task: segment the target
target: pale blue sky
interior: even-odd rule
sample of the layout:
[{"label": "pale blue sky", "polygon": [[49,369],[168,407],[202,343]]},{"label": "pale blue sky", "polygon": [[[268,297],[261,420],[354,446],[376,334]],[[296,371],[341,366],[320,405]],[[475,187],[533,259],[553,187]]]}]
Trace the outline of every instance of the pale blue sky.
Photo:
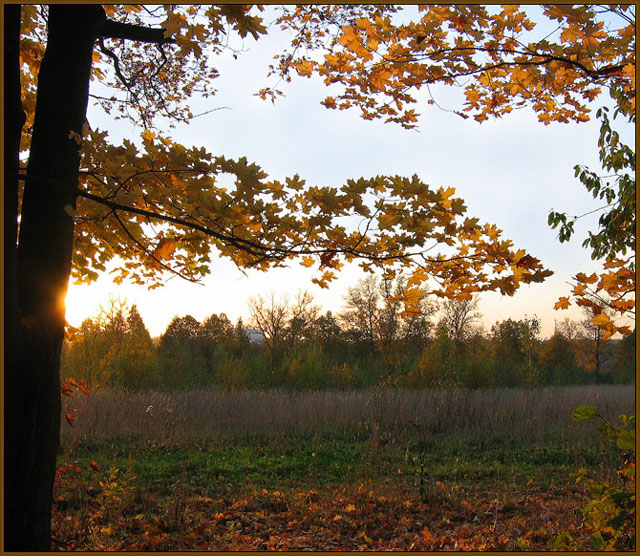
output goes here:
[{"label": "pale blue sky", "polygon": [[[272,104],[252,95],[260,88],[275,81],[266,78],[266,69],[283,38],[272,34],[255,45],[249,40],[244,43],[248,50],[235,61],[230,56],[217,60],[221,76],[216,83],[219,93],[206,101],[195,101],[191,107],[194,114],[218,107],[228,107],[197,119],[172,131],[172,137],[186,145],[203,146],[213,153],[233,157],[244,156],[260,165],[271,177],[279,179],[298,173],[308,184],[338,186],[350,178],[383,174],[419,175],[423,181],[434,186],[453,186],[466,203],[469,215],[496,224],[517,248],[524,248],[556,273],[544,283],[523,287],[511,298],[490,293],[480,296],[480,307],[487,329],[497,320],[537,315],[542,319],[542,336],[553,333],[554,319],[581,318],[579,310],[555,312],[552,304],[569,290],[566,281],[578,271],[592,272],[598,268],[580,245],[588,229],[596,228],[597,213],[584,218],[576,225],[576,240],[560,245],[546,223],[551,208],[579,215],[599,207],[573,175],[576,162],[598,168],[597,142],[599,122],[542,125],[531,111],[525,108],[500,119],[480,124],[422,103],[418,132],[360,119],[357,112],[328,110],[319,104],[328,91],[318,80],[297,79],[283,86],[287,96]],[[137,305],[152,335],[160,335],[174,315],[191,314],[200,321],[212,313],[225,313],[234,321],[240,316],[247,317],[247,301],[251,295],[292,294],[298,289],[308,289],[323,308],[339,312],[345,291],[363,276],[356,267],[344,269],[341,278],[325,291],[310,282],[313,272],[297,265],[264,273],[249,271],[245,276],[226,260],[215,260],[211,274],[200,287],[174,278],[166,286],[153,291],[130,285],[117,286],[105,275],[92,286],[70,285],[67,320],[76,326],[112,296],[119,296]],[[123,137],[134,138],[139,134],[130,123],[112,123],[94,108],[89,111],[91,125],[110,130],[111,140],[116,142]],[[432,87],[433,96],[443,108],[460,109],[460,90]],[[634,130],[628,123],[623,137],[632,142]],[[603,96],[594,103],[596,107],[609,100]]]}]

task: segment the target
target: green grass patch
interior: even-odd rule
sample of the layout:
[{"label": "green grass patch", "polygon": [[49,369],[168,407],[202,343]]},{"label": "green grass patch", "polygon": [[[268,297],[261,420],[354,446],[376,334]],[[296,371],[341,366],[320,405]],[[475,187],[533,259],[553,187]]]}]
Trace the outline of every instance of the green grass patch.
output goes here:
[{"label": "green grass patch", "polygon": [[74,463],[87,470],[91,461],[97,462],[101,469],[97,476],[105,475],[109,468],[127,469],[135,476],[138,487],[155,493],[168,493],[178,488],[208,496],[236,491],[247,486],[270,489],[331,487],[357,484],[367,481],[393,482],[409,489],[438,481],[465,484],[479,481],[502,483],[525,484],[532,479],[541,484],[566,483],[572,481],[571,475],[579,466],[598,470],[610,456],[601,453],[599,444],[579,446],[554,438],[533,445],[499,437],[475,439],[437,435],[426,438],[417,434],[400,436],[350,433],[344,432],[281,436],[223,436],[187,445],[155,443],[134,438],[105,442],[87,442],[78,444],[70,454],[60,454],[59,463]]}]

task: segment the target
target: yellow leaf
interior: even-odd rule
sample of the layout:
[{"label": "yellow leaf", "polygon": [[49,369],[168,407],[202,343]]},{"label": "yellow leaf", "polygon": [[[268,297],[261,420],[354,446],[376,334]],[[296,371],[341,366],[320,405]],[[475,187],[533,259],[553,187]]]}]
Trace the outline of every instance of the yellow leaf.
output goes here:
[{"label": "yellow leaf", "polygon": [[156,136],[154,132],[146,128],[142,134],[142,136],[143,140],[148,141],[150,142],[154,140]]},{"label": "yellow leaf", "polygon": [[570,303],[568,298],[566,297],[560,297],[558,301],[554,306],[555,311],[556,310],[562,309],[566,309],[569,307]]},{"label": "yellow leaf", "polygon": [[619,284],[619,279],[617,273],[611,273],[604,274],[601,278],[600,287],[604,289],[608,292],[611,293],[616,291]]},{"label": "yellow leaf", "polygon": [[586,289],[586,285],[584,284],[578,284],[573,287],[572,293],[577,296],[582,295],[585,293]]},{"label": "yellow leaf", "polygon": [[424,296],[426,294],[417,288],[408,288],[404,293],[404,303],[407,308],[419,305],[420,301]]},{"label": "yellow leaf", "polygon": [[314,63],[308,60],[298,60],[295,65],[297,71],[300,76],[309,77],[313,73]]},{"label": "yellow leaf", "polygon": [[608,316],[604,313],[600,313],[600,314],[594,316],[592,319],[593,324],[599,327],[603,327],[605,328],[611,325],[611,322]]},{"label": "yellow leaf", "polygon": [[313,266],[314,262],[315,262],[312,256],[303,256],[302,259],[301,265],[307,267],[309,267]]}]

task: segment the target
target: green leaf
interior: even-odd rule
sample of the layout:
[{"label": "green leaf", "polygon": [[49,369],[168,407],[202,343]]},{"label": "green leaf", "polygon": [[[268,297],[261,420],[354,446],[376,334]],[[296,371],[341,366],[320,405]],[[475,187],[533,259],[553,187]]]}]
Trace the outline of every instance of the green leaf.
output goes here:
[{"label": "green leaf", "polygon": [[606,543],[600,531],[598,531],[592,536],[591,541],[591,543],[594,550],[600,550]]},{"label": "green leaf", "polygon": [[572,418],[573,421],[581,421],[589,419],[594,417],[598,415],[598,410],[596,406],[581,405],[576,408],[573,413]]},{"label": "green leaf", "polygon": [[565,531],[561,531],[555,538],[549,540],[547,543],[548,548],[555,550],[569,549],[575,547],[575,542],[573,538],[569,533]]},{"label": "green leaf", "polygon": [[626,431],[622,431],[618,436],[616,443],[619,449],[626,452],[629,451],[635,452],[635,430],[628,430]]},{"label": "green leaf", "polygon": [[[587,489],[592,499],[598,499],[603,496],[607,488],[606,486],[598,483],[593,483]],[[584,507],[583,511],[589,511],[595,507],[596,509],[599,505],[599,502],[597,500],[593,500]]]}]

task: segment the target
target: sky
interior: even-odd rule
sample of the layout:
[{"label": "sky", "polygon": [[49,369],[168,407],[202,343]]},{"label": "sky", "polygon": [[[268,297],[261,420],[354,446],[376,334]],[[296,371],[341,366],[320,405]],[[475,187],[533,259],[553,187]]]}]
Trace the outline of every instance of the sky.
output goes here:
[{"label": "sky", "polygon": [[[522,109],[497,120],[478,123],[471,119],[465,120],[447,110],[460,109],[461,90],[447,88],[431,88],[441,109],[421,103],[418,132],[385,123],[361,120],[357,111],[328,110],[318,103],[331,91],[318,80],[296,79],[282,86],[286,95],[274,104],[253,95],[262,87],[275,84],[274,78],[267,78],[267,66],[286,38],[274,32],[256,43],[249,39],[243,42],[245,50],[235,61],[230,55],[215,60],[221,76],[216,82],[217,95],[206,100],[195,99],[190,109],[194,114],[220,108],[171,131],[172,138],[186,145],[204,147],[210,152],[230,157],[245,157],[261,166],[271,177],[279,180],[297,173],[311,185],[340,186],[349,178],[415,174],[435,188],[452,186],[466,203],[468,215],[497,225],[517,248],[523,248],[555,273],[542,284],[524,285],[511,298],[488,292],[480,295],[479,308],[487,331],[495,321],[537,315],[541,320],[541,336],[551,336],[555,320],[584,318],[580,310],[553,311],[555,301],[570,290],[567,282],[576,271],[592,272],[600,268],[580,245],[588,230],[597,228],[597,212],[577,221],[575,239],[562,245],[546,223],[550,209],[581,215],[600,207],[574,176],[574,165],[579,163],[598,170],[598,120],[580,124],[541,124],[530,109]],[[248,323],[248,301],[251,296],[294,296],[298,290],[308,290],[323,309],[339,313],[347,290],[365,276],[356,265],[345,267],[338,280],[323,290],[310,281],[316,271],[295,264],[282,270],[240,272],[229,260],[217,259],[202,284],[192,284],[173,276],[162,287],[154,290],[128,284],[116,285],[106,273],[90,286],[70,283],[67,301],[67,322],[76,327],[115,297],[136,305],[153,337],[161,334],[174,316],[191,315],[201,321],[213,313],[225,313],[234,323],[239,316]],[[114,122],[92,106],[87,115],[92,126],[108,130],[111,141],[136,138],[141,131],[128,122]],[[633,130],[630,125],[621,136],[634,145]],[[604,96],[594,102],[595,108],[608,101]]]}]

